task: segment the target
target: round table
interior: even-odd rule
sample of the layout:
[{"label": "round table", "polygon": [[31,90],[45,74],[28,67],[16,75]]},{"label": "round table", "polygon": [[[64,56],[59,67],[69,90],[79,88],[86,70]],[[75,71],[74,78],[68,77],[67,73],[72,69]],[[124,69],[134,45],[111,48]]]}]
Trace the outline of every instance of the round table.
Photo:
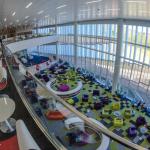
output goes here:
[{"label": "round table", "polygon": [[0,122],[3,123],[5,122],[6,126],[9,128],[10,132],[13,132],[14,131],[14,127],[13,129],[12,127],[8,120],[14,112],[15,110],[15,102],[13,100],[8,97],[2,97],[4,98],[0,98]]}]

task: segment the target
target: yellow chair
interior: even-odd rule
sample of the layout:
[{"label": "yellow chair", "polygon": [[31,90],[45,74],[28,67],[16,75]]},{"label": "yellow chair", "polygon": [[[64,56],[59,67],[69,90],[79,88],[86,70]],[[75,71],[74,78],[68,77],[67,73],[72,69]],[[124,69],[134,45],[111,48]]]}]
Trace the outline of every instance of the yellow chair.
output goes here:
[{"label": "yellow chair", "polygon": [[115,127],[122,127],[123,125],[123,119],[118,118],[114,118],[114,122],[113,122]]},{"label": "yellow chair", "polygon": [[115,110],[120,110],[120,102],[116,102],[118,103],[113,103],[112,105],[112,109]]},{"label": "yellow chair", "polygon": [[110,110],[108,109],[103,109],[102,112],[102,117],[107,117],[105,118],[110,117]]},{"label": "yellow chair", "polygon": [[126,109],[124,112],[125,119],[126,118],[130,118],[132,114],[132,113],[131,109]]},{"label": "yellow chair", "polygon": [[74,105],[74,100],[72,99],[68,99],[67,101],[70,105]]}]

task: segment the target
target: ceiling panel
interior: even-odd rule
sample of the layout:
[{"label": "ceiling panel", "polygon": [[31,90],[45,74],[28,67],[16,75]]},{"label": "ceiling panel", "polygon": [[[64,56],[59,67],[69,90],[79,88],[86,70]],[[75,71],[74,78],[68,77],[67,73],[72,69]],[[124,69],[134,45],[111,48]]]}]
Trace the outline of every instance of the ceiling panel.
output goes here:
[{"label": "ceiling panel", "polygon": [[[77,20],[83,20],[100,19],[123,18],[130,18],[143,19],[150,20],[150,0],[0,0],[0,22],[1,26],[19,25],[26,24],[31,24],[46,25],[58,23],[63,23],[72,21]],[[32,4],[29,8],[25,8],[29,3],[33,3]],[[14,13],[16,15],[11,15]]]}]

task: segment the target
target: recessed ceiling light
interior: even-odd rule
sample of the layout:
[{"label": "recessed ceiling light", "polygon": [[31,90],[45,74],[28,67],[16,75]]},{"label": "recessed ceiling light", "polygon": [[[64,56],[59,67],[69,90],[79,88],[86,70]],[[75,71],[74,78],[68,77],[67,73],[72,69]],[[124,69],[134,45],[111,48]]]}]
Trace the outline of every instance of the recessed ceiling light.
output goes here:
[{"label": "recessed ceiling light", "polygon": [[58,6],[56,9],[58,9],[66,7],[68,5],[63,4],[65,5]]},{"label": "recessed ceiling light", "polygon": [[103,1],[101,0],[92,0],[94,1],[90,1],[85,4],[97,3]]},{"label": "recessed ceiling light", "polygon": [[59,15],[67,14],[66,13],[66,12],[60,12]]},{"label": "recessed ceiling light", "polygon": [[30,2],[31,3],[27,4],[25,8],[28,8],[34,3]]},{"label": "recessed ceiling light", "polygon": [[14,12],[13,11],[12,16],[15,16],[16,12]]},{"label": "recessed ceiling light", "polygon": [[121,9],[118,8],[114,9],[116,8],[112,9],[107,9],[107,11],[119,11]]},{"label": "recessed ceiling light", "polygon": [[30,16],[26,16],[25,19],[28,19],[29,17]]},{"label": "recessed ceiling light", "polygon": [[49,16],[50,15],[46,15],[45,18],[48,18]]},{"label": "recessed ceiling light", "polygon": [[129,1],[125,1],[123,2],[132,3],[148,3],[146,1],[138,0],[127,0]]},{"label": "recessed ceiling light", "polygon": [[84,10],[80,10],[80,12],[89,11],[91,10],[89,9],[82,9]]},{"label": "recessed ceiling light", "polygon": [[4,18],[4,22],[8,21],[6,20],[8,19]]},{"label": "recessed ceiling light", "polygon": [[148,13],[149,15],[150,12],[148,11],[141,10],[137,12],[144,13]]},{"label": "recessed ceiling light", "polygon": [[42,10],[38,12],[39,15],[43,13],[45,11]]}]

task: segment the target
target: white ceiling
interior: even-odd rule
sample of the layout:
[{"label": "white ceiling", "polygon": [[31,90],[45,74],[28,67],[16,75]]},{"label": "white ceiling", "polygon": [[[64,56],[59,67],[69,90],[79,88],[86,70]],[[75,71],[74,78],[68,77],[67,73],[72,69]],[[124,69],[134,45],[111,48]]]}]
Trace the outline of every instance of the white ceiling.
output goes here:
[{"label": "white ceiling", "polygon": [[[33,23],[34,24],[38,22],[38,26],[44,25],[55,24],[55,22],[60,23],[71,22],[69,21],[80,20],[103,19],[120,18],[130,18],[143,19],[150,20],[150,0],[0,0],[0,24],[3,26],[29,24]],[[32,2],[32,5],[28,8],[24,8],[31,2]],[[12,15],[14,12],[14,16]]]}]

